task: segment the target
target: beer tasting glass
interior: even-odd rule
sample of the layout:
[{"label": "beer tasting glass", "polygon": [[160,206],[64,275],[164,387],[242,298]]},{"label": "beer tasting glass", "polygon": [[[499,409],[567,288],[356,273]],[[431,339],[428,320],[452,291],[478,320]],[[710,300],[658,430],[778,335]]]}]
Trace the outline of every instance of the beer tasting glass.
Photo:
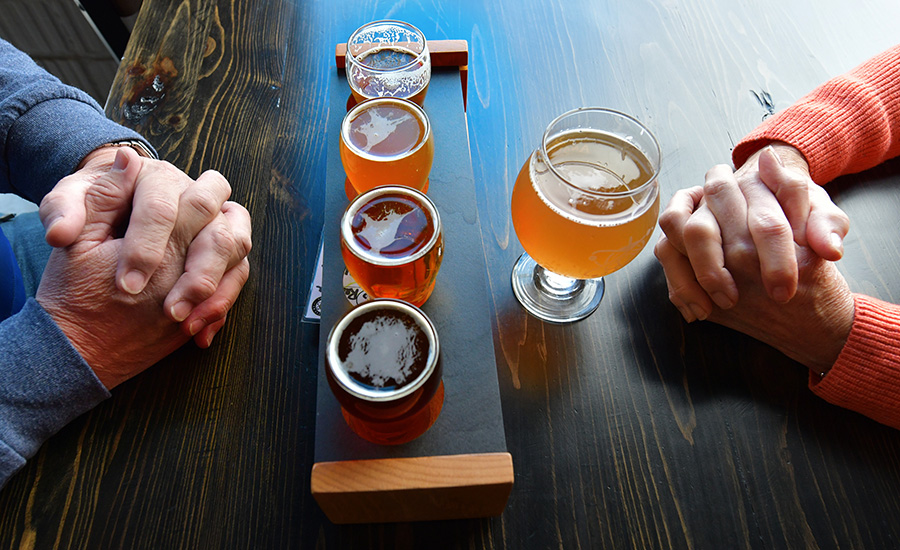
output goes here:
[{"label": "beer tasting glass", "polygon": [[432,293],[443,256],[443,241],[440,217],[434,203],[424,194],[414,189],[400,186],[384,186],[369,191],[356,197],[344,212],[340,226],[342,256],[348,271],[359,286],[373,298],[397,298],[418,306],[423,304]]},{"label": "beer tasting glass", "polygon": [[585,318],[598,307],[605,287],[602,277],[625,266],[644,248],[655,228],[659,205],[658,176],[661,154],[657,140],[645,126],[630,116],[611,110],[596,108],[582,108],[565,113],[550,123],[545,131],[539,148],[533,152],[520,171],[512,193],[511,214],[516,233],[525,251],[512,270],[512,285],[516,296],[525,309],[539,318],[556,323],[570,322]]},{"label": "beer tasting glass", "polygon": [[346,64],[346,75],[356,102],[379,97],[392,97],[408,99],[422,105],[431,78],[431,60],[425,37],[419,29],[405,22],[389,20],[368,22],[351,35],[347,43]]},{"label": "beer tasting glass", "polygon": [[432,323],[421,310],[402,301],[381,298],[362,304],[349,311],[333,327],[327,340],[326,359],[326,376],[331,389],[341,406],[343,416],[351,429],[361,437],[376,444],[401,444],[412,440],[424,433],[435,422],[442,408],[444,394],[438,336]]},{"label": "beer tasting glass", "polygon": [[428,178],[434,158],[434,140],[429,119],[422,108],[406,100],[389,98],[380,98],[357,104],[345,116],[342,123],[340,137],[340,157],[352,190],[357,194],[381,185],[404,185],[427,192]]}]

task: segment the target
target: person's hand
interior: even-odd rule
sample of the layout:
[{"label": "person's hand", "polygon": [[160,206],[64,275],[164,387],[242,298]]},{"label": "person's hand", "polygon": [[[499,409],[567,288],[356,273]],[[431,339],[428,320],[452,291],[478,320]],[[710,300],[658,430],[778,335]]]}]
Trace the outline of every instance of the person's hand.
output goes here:
[{"label": "person's hand", "polygon": [[[751,205],[728,167],[713,168],[709,176],[718,181],[715,195],[705,196],[701,187],[679,191],[673,199],[689,215],[675,218],[657,244],[655,252],[665,271],[670,299],[688,321],[707,319],[743,332],[774,347],[818,373],[827,371],[840,353],[851,327],[854,313],[853,297],[846,282],[832,262],[825,259],[810,247],[791,244],[796,261],[798,282],[794,297],[787,304],[773,299],[764,284],[761,251],[756,244],[747,213]],[[734,285],[735,298],[716,296],[716,306],[708,302],[709,297],[696,274],[695,260],[679,250],[673,237],[687,240],[688,226],[704,228],[706,233],[717,235],[719,258],[707,265],[718,264],[721,271],[727,271]],[[818,203],[820,199],[811,199],[812,204]],[[741,300],[735,299],[739,291]]]},{"label": "person's hand", "polygon": [[[169,163],[139,157],[128,147],[114,148],[104,147],[94,151],[86,157],[75,173],[60,181],[41,203],[40,214],[46,229],[46,240],[54,247],[64,247],[74,242],[84,227],[87,214],[86,195],[93,185],[111,171],[121,149],[139,168],[131,199],[121,207],[130,212],[122,250],[117,263],[116,284],[119,289],[134,294],[140,293],[163,259],[170,236],[177,227],[197,235],[189,250],[185,274],[166,299],[165,310],[171,319],[182,323],[184,331],[194,336],[198,345],[206,348],[222,325],[231,303],[225,297],[236,296],[247,278],[249,267],[246,257],[251,247],[249,214],[241,206],[227,200],[231,190],[226,180],[215,171],[204,172],[195,182]],[[220,285],[224,285],[222,292],[215,294]]]},{"label": "person's hand", "polygon": [[[139,158],[133,151],[123,148],[118,150],[114,164],[106,173],[94,178],[84,195],[85,215],[82,231],[69,246],[53,249],[35,298],[54,320],[107,388],[112,388],[157,362],[190,339],[190,335],[166,314],[165,303],[174,287],[180,283],[190,267],[185,259],[208,225],[175,223],[160,262],[141,292],[133,295],[118,288],[116,270],[126,247],[126,239],[120,236],[121,227],[128,221],[129,209],[143,168]],[[246,257],[225,272],[211,296],[195,309],[194,315],[207,303],[232,304],[247,275]],[[198,181],[183,191],[186,197],[203,189],[205,185]],[[243,217],[221,212],[221,223],[227,225],[229,218],[238,219]]]},{"label": "person's hand", "polygon": [[745,200],[745,207],[735,212],[721,212],[721,224],[746,223],[754,246],[759,256],[760,276],[769,297],[781,303],[789,301],[797,291],[799,266],[794,244],[806,246],[825,260],[838,260],[843,254],[843,240],[849,228],[849,219],[830,199],[824,190],[809,179],[808,166],[800,153],[791,146],[782,144],[764,148],[756,153],[734,174],[724,165],[716,166],[707,173],[704,187],[680,191],[674,196],[660,217],[660,225],[670,245],[691,261],[696,280],[704,293],[688,292],[682,299],[694,318],[704,318],[710,313],[713,302],[721,308],[727,309],[737,303],[739,294],[731,273],[725,266],[719,225],[698,223],[702,218],[691,219],[696,203],[703,197],[717,197],[734,182]]}]

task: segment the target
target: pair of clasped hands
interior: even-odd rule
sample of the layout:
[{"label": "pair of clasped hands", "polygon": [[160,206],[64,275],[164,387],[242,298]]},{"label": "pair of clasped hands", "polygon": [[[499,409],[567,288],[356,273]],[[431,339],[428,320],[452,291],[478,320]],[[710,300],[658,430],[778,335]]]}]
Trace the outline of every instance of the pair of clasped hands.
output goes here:
[{"label": "pair of clasped hands", "polygon": [[789,144],[775,143],[756,151],[736,172],[726,165],[715,166],[707,172],[704,186],[678,190],[659,219],[663,233],[654,250],[665,271],[670,299],[688,322],[707,319],[742,332],[772,346],[810,368],[816,374],[826,373],[839,355],[853,323],[854,301],[849,287],[833,262],[843,256],[843,240],[849,229],[849,217],[831,201],[825,190],[811,180],[808,165],[801,153]]},{"label": "pair of clasped hands", "polygon": [[39,212],[46,231],[46,241],[54,247],[35,296],[108,390],[141,372],[193,338],[198,346],[207,348],[225,322],[227,314],[249,276],[248,256],[251,246],[251,225],[248,210],[228,199],[232,190],[223,175],[208,170],[194,180],[167,162],[142,157],[128,146],[98,148],[88,155],[73,174],[61,180],[42,200]]}]

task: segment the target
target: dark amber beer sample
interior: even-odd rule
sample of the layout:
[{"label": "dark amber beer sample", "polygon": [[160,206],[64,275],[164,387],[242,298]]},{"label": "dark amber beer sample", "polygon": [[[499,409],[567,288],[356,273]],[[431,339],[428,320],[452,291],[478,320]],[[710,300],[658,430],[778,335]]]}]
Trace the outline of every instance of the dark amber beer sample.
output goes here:
[{"label": "dark amber beer sample", "polygon": [[420,30],[410,24],[399,21],[383,20],[365,24],[354,32],[347,41],[346,74],[353,96],[357,102],[379,97],[392,97],[408,99],[422,105],[427,91],[431,74],[431,61],[426,39]]},{"label": "dark amber beer sample", "polygon": [[347,208],[341,220],[341,246],[343,258],[348,271],[358,285],[374,298],[397,298],[418,306],[424,303],[432,293],[443,256],[443,242],[440,217],[434,203],[423,193],[407,187],[386,186],[374,189],[356,197]]},{"label": "dark amber beer sample", "polygon": [[350,110],[343,120],[340,137],[340,157],[350,183],[358,194],[382,185],[402,185],[425,190],[434,155],[434,141],[430,123],[426,114],[418,105],[402,99],[382,98],[360,103]]},{"label": "dark amber beer sample", "polygon": [[331,389],[341,406],[343,416],[353,431],[366,440],[379,444],[401,444],[412,440],[424,433],[437,419],[443,404],[443,390],[439,343],[433,324],[420,309],[398,300],[380,299],[365,303],[351,310],[336,323],[329,334],[326,352],[326,375]]}]

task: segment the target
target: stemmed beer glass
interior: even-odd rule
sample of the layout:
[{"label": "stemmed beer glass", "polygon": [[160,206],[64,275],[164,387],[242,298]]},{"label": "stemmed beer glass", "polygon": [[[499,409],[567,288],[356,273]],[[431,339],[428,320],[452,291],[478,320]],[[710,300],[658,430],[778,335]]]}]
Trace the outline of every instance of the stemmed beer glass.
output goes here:
[{"label": "stemmed beer glass", "polygon": [[604,292],[603,277],[625,266],[644,248],[655,228],[659,206],[658,174],[661,156],[658,141],[643,124],[623,113],[601,108],[582,108],[565,113],[550,123],[544,133],[540,147],[526,161],[517,178],[512,195],[511,212],[516,234],[525,250],[512,271],[512,286],[517,299],[532,315],[551,322],[566,323],[586,318],[598,307]]}]

